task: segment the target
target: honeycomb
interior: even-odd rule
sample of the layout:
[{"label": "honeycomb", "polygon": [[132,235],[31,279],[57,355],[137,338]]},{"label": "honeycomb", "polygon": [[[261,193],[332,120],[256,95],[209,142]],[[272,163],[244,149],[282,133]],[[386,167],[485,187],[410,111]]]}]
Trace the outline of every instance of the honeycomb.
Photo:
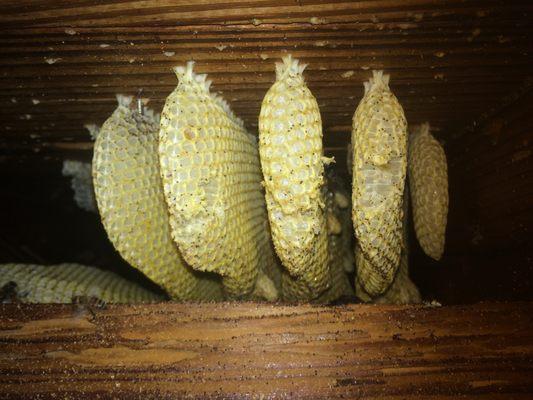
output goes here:
[{"label": "honeycomb", "polygon": [[117,108],[102,126],[95,143],[93,161],[93,176],[96,197],[101,218],[110,240],[124,259],[166,290],[174,300],[221,300],[223,296],[221,285],[216,277],[196,272],[185,263],[171,237],[168,211],[163,192],[163,186],[160,175],[158,157],[158,119],[149,110],[144,117],[130,108],[132,98],[119,95]]},{"label": "honeycomb", "polygon": [[273,241],[277,253],[283,265],[292,277],[284,277],[284,282],[299,293],[296,297],[315,298],[327,289],[329,280],[328,245],[328,237],[324,204],[321,188],[324,183],[324,162],[329,161],[323,157],[321,116],[316,100],[306,85],[302,74],[305,67],[296,60],[288,56],[283,59],[283,63],[276,63],[276,81],[268,91],[263,100],[259,119],[259,150],[264,179],[266,200]]},{"label": "honeycomb", "polygon": [[[338,200],[343,198],[342,192],[334,191],[336,192],[323,190],[326,203],[326,211],[328,223],[328,239],[329,271],[328,284],[329,288],[316,298],[314,298],[308,287],[300,279],[292,277],[287,273],[284,273],[282,280],[283,299],[291,302],[298,301],[309,301],[320,304],[328,304],[343,297],[350,298],[354,296],[354,292],[350,284],[347,272],[350,268],[346,264],[353,264],[353,257],[351,247],[352,226],[350,221],[348,205],[344,202],[348,199]],[[343,217],[348,223],[344,223],[342,219]]]},{"label": "honeycomb", "polygon": [[[74,193],[74,200],[78,207],[84,210],[96,213],[98,212],[95,197],[92,176],[92,165],[90,162],[86,162],[75,160],[63,160],[62,176],[71,177],[71,187]],[[92,124],[87,124],[86,127],[92,139],[95,140],[99,132],[99,126]]]},{"label": "honeycomb", "polygon": [[93,298],[111,303],[128,303],[151,302],[162,300],[161,296],[151,292],[138,285],[123,278],[114,273],[93,267],[71,263],[65,263],[56,265],[47,266],[30,264],[0,264],[0,289],[11,282],[16,283],[16,300],[25,303],[70,303],[77,297]]},{"label": "honeycomb", "polygon": [[365,85],[365,94],[354,113],[352,129],[353,159],[352,196],[352,217],[357,239],[357,279],[367,293],[373,297],[383,293],[392,282],[400,262],[401,249],[402,201],[406,171],[407,155],[407,126],[402,107],[389,88],[389,75],[383,75],[382,71],[374,71],[373,76]]},{"label": "honeycomb", "polygon": [[[198,75],[193,72],[193,62],[189,62],[185,67],[175,67],[179,83],[166,100],[161,119],[159,151],[161,170],[165,196],[169,207],[172,236],[187,261],[195,270],[213,272],[221,275],[225,291],[230,298],[251,298],[264,291],[265,286],[270,288],[270,298],[277,298],[281,277],[271,246],[265,202],[261,184],[262,177],[256,139],[244,130],[243,122],[235,117],[224,100],[210,93],[209,88],[210,84],[205,75]],[[261,284],[263,288],[256,287],[256,281]]]},{"label": "honeycomb", "polygon": [[[382,294],[374,298],[368,295],[364,290],[360,282],[356,278],[356,295],[365,302],[370,302],[378,304],[413,304],[421,302],[421,297],[417,287],[412,281],[409,276],[409,269],[408,230],[408,209],[409,199],[407,186],[405,186],[405,191],[403,203],[403,211],[402,246],[400,265],[396,273],[393,281],[387,290]],[[356,252],[356,257],[360,257],[362,253]],[[358,262],[364,262],[364,260],[358,260]]]},{"label": "honeycomb", "polygon": [[71,177],[71,187],[74,193],[74,200],[78,207],[86,211],[97,212],[97,209],[92,179],[92,166],[90,162],[86,162],[75,160],[63,160],[62,176]]},{"label": "honeycomb", "polygon": [[409,148],[409,183],[411,191],[415,232],[421,246],[426,254],[436,260],[441,258],[444,250],[449,198],[448,197],[448,183],[446,155],[440,143],[431,135],[429,123],[411,129]]}]

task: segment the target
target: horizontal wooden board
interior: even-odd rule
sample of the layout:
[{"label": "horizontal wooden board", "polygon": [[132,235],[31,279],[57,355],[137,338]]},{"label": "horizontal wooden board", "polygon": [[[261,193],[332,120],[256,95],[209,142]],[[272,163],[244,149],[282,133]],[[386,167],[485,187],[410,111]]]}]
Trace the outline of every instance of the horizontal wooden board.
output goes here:
[{"label": "horizontal wooden board", "polygon": [[457,307],[362,306],[358,305],[329,307],[301,306],[283,306],[249,303],[225,304],[161,304],[145,306],[109,306],[105,309],[90,309],[80,306],[0,305],[0,390],[3,399],[26,398],[122,398],[135,399],[158,398],[367,398],[371,399],[416,398],[450,399],[462,396],[483,399],[529,399],[533,391],[533,303],[486,303]]},{"label": "horizontal wooden board", "polygon": [[[530,16],[533,8],[530,2],[413,0],[339,1],[274,1],[268,0],[232,1],[115,1],[5,1],[0,4],[0,126],[0,154],[4,157],[63,157],[73,151],[90,152],[85,123],[102,123],[113,110],[117,93],[136,94],[141,88],[155,110],[159,110],[176,83],[172,67],[194,58],[198,72],[208,73],[213,82],[213,90],[222,94],[251,131],[256,133],[261,100],[274,79],[274,62],[290,52],[308,65],[305,76],[320,105],[324,127],[326,147],[342,149],[348,141],[352,115],[363,93],[362,83],[370,76],[372,69],[384,69],[392,75],[391,86],[403,105],[410,124],[431,120],[440,139],[446,140],[485,111],[498,105],[503,97],[521,87],[531,72],[532,30]],[[79,146],[55,146],[63,141],[80,142]]]}]

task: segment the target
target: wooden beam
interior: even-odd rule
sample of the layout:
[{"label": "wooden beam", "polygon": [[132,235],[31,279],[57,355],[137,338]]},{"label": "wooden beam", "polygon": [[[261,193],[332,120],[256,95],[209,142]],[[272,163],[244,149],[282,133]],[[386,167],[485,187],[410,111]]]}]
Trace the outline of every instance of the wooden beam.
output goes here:
[{"label": "wooden beam", "polygon": [[192,304],[168,304],[115,306],[94,310],[64,305],[0,305],[0,391],[2,399],[23,398],[240,398],[419,398],[447,399],[462,396],[481,398],[530,398],[533,391],[533,303],[488,303],[448,307],[351,305],[334,307],[269,305],[252,303]]},{"label": "wooden beam", "polygon": [[[70,149],[51,149],[40,144],[66,139],[84,143],[88,138],[84,123],[102,123],[114,111],[116,93],[135,94],[142,88],[153,109],[160,112],[165,99],[178,82],[171,68],[194,58],[197,72],[208,74],[213,83],[211,89],[223,96],[252,133],[256,133],[261,101],[275,79],[274,62],[288,52],[308,65],[305,78],[319,105],[325,131],[338,126],[350,126],[352,116],[363,93],[363,82],[369,78],[372,69],[383,69],[391,75],[391,88],[403,106],[410,126],[428,120],[439,130],[439,139],[449,140],[454,133],[500,103],[505,95],[522,87],[530,72],[533,30],[529,20],[533,5],[524,1],[504,2],[496,0],[377,0],[355,1],[336,0],[320,1],[294,0],[216,0],[208,1],[172,0],[41,1],[19,0],[0,3],[0,120],[0,145],[7,147],[6,156],[27,157],[69,156]],[[339,135],[325,146],[340,147],[346,144],[349,136]],[[14,147],[14,140],[23,146]]]}]

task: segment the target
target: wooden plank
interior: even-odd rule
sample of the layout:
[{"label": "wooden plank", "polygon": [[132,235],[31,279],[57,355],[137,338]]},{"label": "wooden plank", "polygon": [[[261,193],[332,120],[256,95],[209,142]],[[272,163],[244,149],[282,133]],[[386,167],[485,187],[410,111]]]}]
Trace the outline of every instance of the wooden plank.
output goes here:
[{"label": "wooden plank", "polygon": [[533,133],[533,117],[531,113],[531,105],[533,101],[533,90],[529,89],[518,99],[505,106],[498,112],[480,123],[478,129],[472,134],[465,135],[450,144],[457,147],[450,160],[450,177],[456,181],[457,188],[463,195],[462,207],[466,209],[469,216],[468,220],[450,221],[458,226],[464,226],[465,222],[478,225],[480,230],[477,245],[484,249],[513,247],[518,244],[531,243],[530,235],[514,235],[510,233],[521,227],[525,232],[533,230],[533,211],[532,171],[533,167],[532,158],[531,140]]},{"label": "wooden plank", "polygon": [[461,307],[351,306],[321,307],[307,305],[287,306],[248,303],[220,304],[171,304],[116,306],[93,310],[61,305],[0,305],[0,390],[3,399],[38,398],[189,398],[417,398],[450,399],[459,396],[482,398],[529,398],[533,393],[533,303],[483,303]]},{"label": "wooden plank", "polygon": [[82,0],[69,2],[61,1],[44,1],[38,2],[16,2],[0,8],[0,22],[5,26],[68,26],[74,24],[85,26],[97,25],[102,26],[133,26],[141,24],[147,26],[190,25],[210,23],[223,25],[238,24],[301,23],[312,25],[349,22],[385,22],[409,15],[414,22],[428,16],[436,18],[455,14],[467,17],[474,18],[498,12],[503,13],[516,11],[516,5],[523,6],[524,2],[511,2],[515,4],[505,4],[499,1],[421,0],[403,0],[401,3],[395,0],[367,1],[334,1],[250,0],[246,1],[232,0],[221,0],[183,1],[167,0],[96,2]]},{"label": "wooden plank", "polygon": [[[86,142],[85,123],[102,123],[113,111],[115,93],[135,94],[142,88],[156,110],[160,110],[164,100],[177,83],[171,67],[191,59],[197,60],[196,68],[213,80],[212,89],[222,94],[254,134],[262,98],[274,80],[274,62],[289,52],[309,65],[305,77],[320,106],[325,133],[333,127],[350,126],[353,113],[363,93],[362,82],[369,78],[372,69],[384,69],[392,75],[391,86],[404,107],[410,125],[429,119],[438,130],[438,138],[445,139],[487,110],[498,105],[501,98],[521,86],[530,74],[533,30],[528,17],[533,9],[528,1],[391,0],[347,1],[286,0],[138,1],[93,1],[83,0],[25,1],[0,3],[0,116],[4,122],[0,128],[0,147],[11,148],[15,156],[38,154],[44,157],[50,152],[46,144],[67,140]],[[343,148],[349,136],[349,129],[324,145]],[[43,141],[34,141],[37,134]],[[17,147],[13,139],[21,141]]]}]

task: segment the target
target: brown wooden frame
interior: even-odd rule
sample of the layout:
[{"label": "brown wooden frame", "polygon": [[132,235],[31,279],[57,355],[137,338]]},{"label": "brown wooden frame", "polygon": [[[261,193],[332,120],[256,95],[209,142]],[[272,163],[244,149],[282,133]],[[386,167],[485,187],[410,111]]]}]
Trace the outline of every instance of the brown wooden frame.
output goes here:
[{"label": "brown wooden frame", "polygon": [[0,398],[221,398],[405,398],[410,397],[444,399],[464,395],[479,398],[530,398],[533,391],[533,303],[482,303],[473,305],[445,307],[352,305],[329,307],[307,305],[287,306],[249,303],[194,304],[167,304],[111,306],[101,309],[63,305],[0,305]]}]

